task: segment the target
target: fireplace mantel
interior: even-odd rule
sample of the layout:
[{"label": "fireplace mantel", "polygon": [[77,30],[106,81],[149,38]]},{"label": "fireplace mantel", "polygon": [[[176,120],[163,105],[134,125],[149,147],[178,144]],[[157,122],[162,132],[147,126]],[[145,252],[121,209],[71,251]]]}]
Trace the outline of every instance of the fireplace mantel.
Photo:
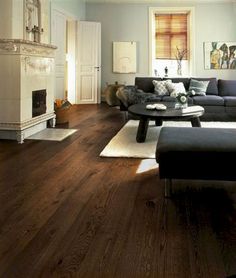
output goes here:
[{"label": "fireplace mantel", "polygon": [[55,49],[57,49],[57,47],[53,45],[44,43],[40,43],[27,40],[21,39],[4,39],[0,38],[0,43],[6,43],[27,44],[37,46],[45,47]]},{"label": "fireplace mantel", "polygon": [[[0,71],[0,81],[1,85],[0,90],[0,139],[14,139],[21,143],[29,136],[45,128],[48,120],[54,125],[55,118],[54,109],[54,61],[56,46],[18,39],[0,39],[0,62],[1,66]],[[32,118],[32,91],[44,89],[47,90],[46,108],[47,106],[46,113],[42,115]]]},{"label": "fireplace mantel", "polygon": [[53,45],[41,43],[20,39],[0,39],[0,54],[19,54],[34,55],[46,57],[54,57],[55,54],[54,51],[57,47]]}]

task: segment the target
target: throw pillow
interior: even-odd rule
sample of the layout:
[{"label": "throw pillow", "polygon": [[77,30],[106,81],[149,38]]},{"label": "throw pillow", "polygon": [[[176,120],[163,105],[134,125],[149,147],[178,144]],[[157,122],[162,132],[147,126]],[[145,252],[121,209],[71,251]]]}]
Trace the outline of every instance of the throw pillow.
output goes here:
[{"label": "throw pillow", "polygon": [[167,85],[166,85],[171,97],[177,97],[177,95],[179,95],[181,93],[186,93],[186,92],[183,82],[178,82],[180,83],[167,83]]},{"label": "throw pillow", "polygon": [[154,86],[154,93],[155,93],[160,96],[169,95],[169,90],[168,92],[167,85],[168,83],[172,83],[172,81],[170,80],[161,81],[153,80],[152,82]]},{"label": "throw pillow", "polygon": [[205,96],[206,94],[207,89],[209,82],[210,81],[200,81],[193,79],[190,80],[189,92],[193,92],[192,91],[196,94],[195,95]]}]

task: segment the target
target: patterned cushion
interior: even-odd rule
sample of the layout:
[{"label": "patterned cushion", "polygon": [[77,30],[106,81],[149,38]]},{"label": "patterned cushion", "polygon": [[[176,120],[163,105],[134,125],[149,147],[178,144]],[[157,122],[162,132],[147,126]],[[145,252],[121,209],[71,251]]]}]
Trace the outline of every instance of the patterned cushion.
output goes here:
[{"label": "patterned cushion", "polygon": [[178,82],[180,83],[167,83],[166,85],[168,90],[170,94],[170,96],[175,97],[179,94],[182,93],[186,93],[186,92],[183,82]]},{"label": "patterned cushion", "polygon": [[204,96],[206,95],[207,88],[209,83],[209,81],[200,81],[193,79],[191,79],[189,88],[189,92],[195,91],[195,95],[199,95]]},{"label": "patterned cushion", "polygon": [[160,96],[169,95],[169,90],[168,92],[167,85],[168,83],[172,83],[172,81],[171,80],[161,81],[153,80],[152,82],[154,86],[154,93]]}]

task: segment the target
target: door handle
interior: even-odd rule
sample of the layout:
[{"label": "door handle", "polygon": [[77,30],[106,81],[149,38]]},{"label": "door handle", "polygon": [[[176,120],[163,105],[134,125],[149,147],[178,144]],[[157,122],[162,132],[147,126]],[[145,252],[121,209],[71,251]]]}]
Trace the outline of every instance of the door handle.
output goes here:
[{"label": "door handle", "polygon": [[100,67],[98,66],[93,68],[97,69],[98,72],[100,69]]}]

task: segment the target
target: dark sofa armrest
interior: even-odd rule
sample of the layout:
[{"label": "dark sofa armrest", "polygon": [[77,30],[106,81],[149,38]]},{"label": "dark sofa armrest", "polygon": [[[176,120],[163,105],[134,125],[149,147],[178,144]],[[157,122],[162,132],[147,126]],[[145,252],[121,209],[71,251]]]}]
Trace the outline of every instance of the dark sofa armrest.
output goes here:
[{"label": "dark sofa armrest", "polygon": [[143,90],[145,92],[154,92],[154,86],[152,82],[154,80],[158,81],[162,81],[162,78],[158,77],[135,77],[135,84],[139,90],[140,89]]}]

